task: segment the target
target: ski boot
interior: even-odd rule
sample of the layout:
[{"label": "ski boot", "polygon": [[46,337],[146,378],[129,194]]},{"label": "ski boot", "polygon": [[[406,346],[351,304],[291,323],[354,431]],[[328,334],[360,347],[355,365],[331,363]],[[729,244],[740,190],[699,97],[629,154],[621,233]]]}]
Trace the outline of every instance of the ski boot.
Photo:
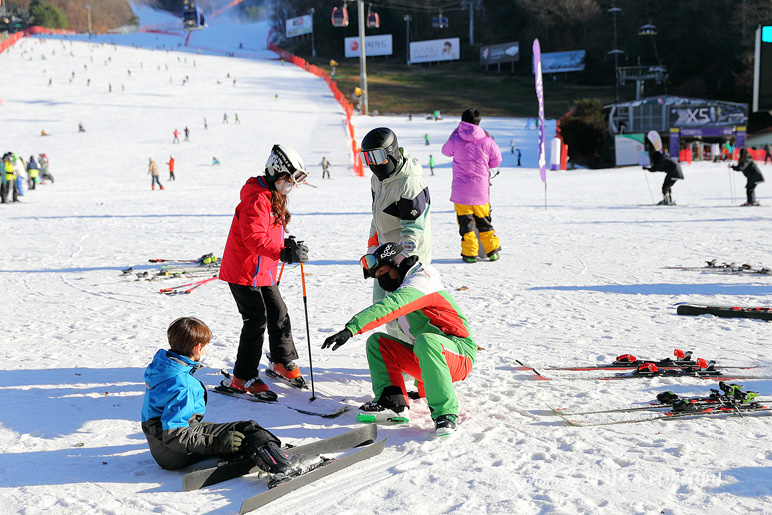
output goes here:
[{"label": "ski boot", "polygon": [[256,444],[250,442],[250,435],[246,438],[248,457],[261,469],[274,475],[268,484],[270,489],[293,478],[315,469],[325,461],[319,456],[297,455],[282,449],[273,441],[263,442]]},{"label": "ski boot", "polygon": [[271,361],[271,355],[266,356],[271,362],[270,367],[266,369],[266,374],[273,378],[281,380],[289,384],[294,387],[304,389],[308,389],[308,386],[297,365],[293,361],[289,361],[283,364]]},{"label": "ski boot", "polygon": [[475,256],[466,256],[462,255],[462,261],[465,263],[476,263],[477,261],[477,257]]},{"label": "ski boot", "polygon": [[440,415],[434,422],[435,426],[435,430],[438,436],[448,436],[452,434],[456,431],[457,425],[457,415],[451,414],[444,415]]},{"label": "ski boot", "polygon": [[488,257],[490,261],[496,261],[500,259],[500,248],[498,248],[488,253],[487,256]]},{"label": "ski boot", "polygon": [[383,422],[397,424],[410,422],[407,413],[408,408],[400,388],[392,385],[384,389],[379,398],[364,404],[359,408],[360,412],[357,416],[357,422],[370,423]]},{"label": "ski boot", "polygon": [[269,391],[269,387],[262,380],[257,377],[245,381],[234,376],[232,376],[229,385],[222,385],[244,393],[258,394]]}]

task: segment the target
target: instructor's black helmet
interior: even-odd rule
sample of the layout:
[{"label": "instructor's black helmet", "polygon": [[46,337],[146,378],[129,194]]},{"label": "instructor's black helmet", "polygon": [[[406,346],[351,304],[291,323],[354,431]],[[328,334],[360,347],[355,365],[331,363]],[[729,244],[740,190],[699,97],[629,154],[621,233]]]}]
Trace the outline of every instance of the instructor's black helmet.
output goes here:
[{"label": "instructor's black helmet", "polygon": [[399,149],[397,138],[393,131],[384,127],[371,130],[362,140],[360,156],[363,163],[368,165],[373,173],[382,181],[392,175],[402,162],[403,157]]},{"label": "instructor's black helmet", "polygon": [[383,265],[389,265],[397,268],[396,257],[404,253],[404,248],[398,243],[389,242],[381,245],[370,254],[363,256],[360,260],[363,270],[364,278],[367,279],[373,277],[376,270]]}]

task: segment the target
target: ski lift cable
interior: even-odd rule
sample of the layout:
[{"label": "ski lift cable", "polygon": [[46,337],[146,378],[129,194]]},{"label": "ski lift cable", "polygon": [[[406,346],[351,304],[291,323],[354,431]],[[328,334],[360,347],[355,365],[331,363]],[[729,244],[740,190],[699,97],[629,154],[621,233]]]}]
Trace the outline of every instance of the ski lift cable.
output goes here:
[{"label": "ski lift cable", "polygon": [[409,9],[417,11],[433,12],[442,11],[462,11],[464,10],[459,1],[442,2],[435,5],[428,5],[421,3],[413,2],[409,0],[393,0],[386,2],[378,2],[377,0],[372,2],[373,6],[381,8],[400,8]]}]

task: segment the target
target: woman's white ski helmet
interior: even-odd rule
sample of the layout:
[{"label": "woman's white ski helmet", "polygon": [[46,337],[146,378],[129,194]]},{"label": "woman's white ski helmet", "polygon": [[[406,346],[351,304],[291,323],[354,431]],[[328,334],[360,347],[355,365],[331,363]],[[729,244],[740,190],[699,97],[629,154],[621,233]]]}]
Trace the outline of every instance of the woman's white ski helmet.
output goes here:
[{"label": "woman's white ski helmet", "polygon": [[298,152],[289,147],[277,144],[273,146],[271,153],[266,163],[265,176],[274,181],[283,173],[288,173],[294,180],[299,175],[307,175],[306,169],[303,161]]}]

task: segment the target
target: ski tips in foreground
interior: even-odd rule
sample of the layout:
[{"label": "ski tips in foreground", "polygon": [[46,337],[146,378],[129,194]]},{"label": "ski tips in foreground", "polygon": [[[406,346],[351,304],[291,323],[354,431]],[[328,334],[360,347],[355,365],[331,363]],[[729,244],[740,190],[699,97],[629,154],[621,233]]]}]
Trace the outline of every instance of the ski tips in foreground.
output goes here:
[{"label": "ski tips in foreground", "polygon": [[330,460],[314,470],[287,480],[262,493],[246,499],[241,506],[239,514],[251,512],[300,488],[339,471],[382,453],[385,448],[386,438],[337,460]]},{"label": "ski tips in foreground", "polygon": [[708,314],[719,317],[736,318],[748,318],[766,320],[772,320],[772,307],[749,307],[727,306],[694,305],[686,304],[682,304],[677,307],[677,314],[681,315],[694,316]]},{"label": "ski tips in foreground", "polygon": [[[341,434],[302,445],[288,448],[295,455],[318,455],[339,452],[371,444],[376,441],[378,433],[377,426],[373,425],[359,427]],[[183,491],[190,491],[199,489],[251,473],[259,472],[261,470],[250,459],[239,459],[241,460],[223,462],[215,466],[190,472],[183,476]]]}]

